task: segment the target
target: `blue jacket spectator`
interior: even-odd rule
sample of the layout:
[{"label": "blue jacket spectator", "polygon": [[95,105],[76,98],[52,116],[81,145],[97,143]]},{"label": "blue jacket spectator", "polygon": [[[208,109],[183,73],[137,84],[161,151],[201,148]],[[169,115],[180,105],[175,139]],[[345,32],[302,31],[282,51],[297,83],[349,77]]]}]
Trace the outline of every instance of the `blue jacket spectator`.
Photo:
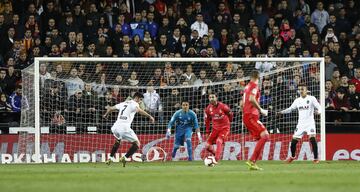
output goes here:
[{"label": "blue jacket spectator", "polygon": [[9,97],[12,110],[12,111],[17,112],[21,112],[21,108],[22,94],[22,87],[20,86],[18,86],[12,95]]},{"label": "blue jacket spectator", "polygon": [[117,25],[118,23],[121,27],[121,30],[122,34],[127,35],[129,35],[130,37],[131,33],[131,29],[132,30],[129,24],[125,22],[125,16],[122,14],[120,14],[118,18],[118,22]]},{"label": "blue jacket spectator", "polygon": [[134,21],[130,23],[130,25],[132,32],[132,37],[136,36],[134,35],[139,35],[142,40],[144,37],[144,32],[147,27],[147,24],[142,21],[141,19],[141,15],[140,13],[136,13],[135,18],[135,20]]},{"label": "blue jacket spectator", "polygon": [[154,13],[150,12],[149,12],[147,16],[148,21],[146,26],[146,30],[150,32],[151,38],[156,39],[159,28],[159,25],[155,22],[154,21]]}]

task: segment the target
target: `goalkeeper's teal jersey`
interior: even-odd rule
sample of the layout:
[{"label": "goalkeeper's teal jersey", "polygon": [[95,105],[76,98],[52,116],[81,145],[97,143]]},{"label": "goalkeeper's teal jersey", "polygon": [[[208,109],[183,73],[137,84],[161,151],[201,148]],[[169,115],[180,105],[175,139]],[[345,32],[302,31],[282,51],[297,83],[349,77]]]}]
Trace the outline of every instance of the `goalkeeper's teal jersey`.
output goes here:
[{"label": "goalkeeper's teal jersey", "polygon": [[198,121],[197,117],[194,111],[190,110],[188,112],[184,112],[181,108],[180,110],[176,111],[172,117],[168,125],[168,128],[171,128],[175,123],[176,128],[176,132],[183,131],[194,128],[195,129],[199,128]]}]

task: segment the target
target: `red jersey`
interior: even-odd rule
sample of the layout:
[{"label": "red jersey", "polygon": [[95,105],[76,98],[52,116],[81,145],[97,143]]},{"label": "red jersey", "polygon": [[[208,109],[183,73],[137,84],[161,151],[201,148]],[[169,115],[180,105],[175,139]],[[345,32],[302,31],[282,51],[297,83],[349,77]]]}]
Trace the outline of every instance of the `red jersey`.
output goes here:
[{"label": "red jersey", "polygon": [[205,117],[206,133],[209,133],[210,127],[210,123],[212,120],[213,130],[231,129],[230,128],[230,122],[232,121],[233,115],[233,114],[230,109],[227,105],[221,102],[217,102],[217,104],[216,106],[211,104],[209,104],[205,110]]},{"label": "red jersey", "polygon": [[254,105],[249,101],[250,95],[254,95],[256,100],[259,102],[260,96],[260,91],[257,84],[253,82],[250,81],[247,85],[244,90],[243,101],[243,114],[248,114],[259,115],[259,112],[257,108],[253,106]]},{"label": "red jersey", "polygon": [[355,84],[356,89],[356,93],[360,93],[360,79],[358,79],[355,77],[354,77],[350,80],[350,84],[351,83]]}]

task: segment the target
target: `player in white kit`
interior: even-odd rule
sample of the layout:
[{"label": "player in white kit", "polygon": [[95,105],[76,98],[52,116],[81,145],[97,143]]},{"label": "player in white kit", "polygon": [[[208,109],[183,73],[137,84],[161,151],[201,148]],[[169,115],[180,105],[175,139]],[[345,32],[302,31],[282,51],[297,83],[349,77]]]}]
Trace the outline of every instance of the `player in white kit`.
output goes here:
[{"label": "player in white kit", "polygon": [[290,163],[295,160],[296,152],[296,146],[298,142],[303,136],[305,134],[309,135],[310,141],[312,148],[314,156],[313,163],[319,163],[318,156],[318,150],[316,138],[316,130],[314,116],[314,112],[319,115],[321,111],[321,106],[315,97],[307,94],[308,90],[305,84],[300,84],[298,87],[301,96],[295,99],[291,106],[288,108],[279,112],[278,111],[278,115],[290,113],[294,110],[298,110],[299,115],[298,118],[298,123],[292,139],[290,147],[291,149],[291,157],[287,158],[285,162]]},{"label": "player in white kit", "polygon": [[135,133],[131,128],[131,124],[134,118],[135,113],[137,112],[140,114],[148,117],[153,124],[155,120],[153,117],[139,107],[139,102],[141,102],[143,98],[143,94],[137,92],[134,94],[133,99],[123,102],[111,107],[109,107],[103,117],[106,118],[108,114],[116,110],[119,110],[118,116],[116,121],[112,127],[111,130],[113,134],[116,139],[116,141],[112,148],[111,152],[110,157],[106,162],[107,165],[114,161],[114,156],[120,146],[121,141],[124,140],[132,143],[132,145],[124,156],[120,158],[120,163],[121,161],[124,167],[126,163],[125,157],[128,158],[136,152],[140,145],[139,139]]}]

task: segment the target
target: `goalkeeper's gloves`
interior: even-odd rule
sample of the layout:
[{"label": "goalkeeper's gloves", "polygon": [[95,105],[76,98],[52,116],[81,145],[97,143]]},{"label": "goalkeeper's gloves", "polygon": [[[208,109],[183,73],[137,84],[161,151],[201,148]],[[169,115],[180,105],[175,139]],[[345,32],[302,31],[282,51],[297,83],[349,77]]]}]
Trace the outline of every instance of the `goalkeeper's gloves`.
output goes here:
[{"label": "goalkeeper's gloves", "polygon": [[268,114],[268,110],[261,109],[260,112],[262,115],[267,116]]},{"label": "goalkeeper's gloves", "polygon": [[203,142],[202,139],[200,132],[197,132],[197,136],[198,136],[199,143],[202,143]]},{"label": "goalkeeper's gloves", "polygon": [[171,131],[168,127],[166,134],[166,138],[169,139],[171,135]]}]

